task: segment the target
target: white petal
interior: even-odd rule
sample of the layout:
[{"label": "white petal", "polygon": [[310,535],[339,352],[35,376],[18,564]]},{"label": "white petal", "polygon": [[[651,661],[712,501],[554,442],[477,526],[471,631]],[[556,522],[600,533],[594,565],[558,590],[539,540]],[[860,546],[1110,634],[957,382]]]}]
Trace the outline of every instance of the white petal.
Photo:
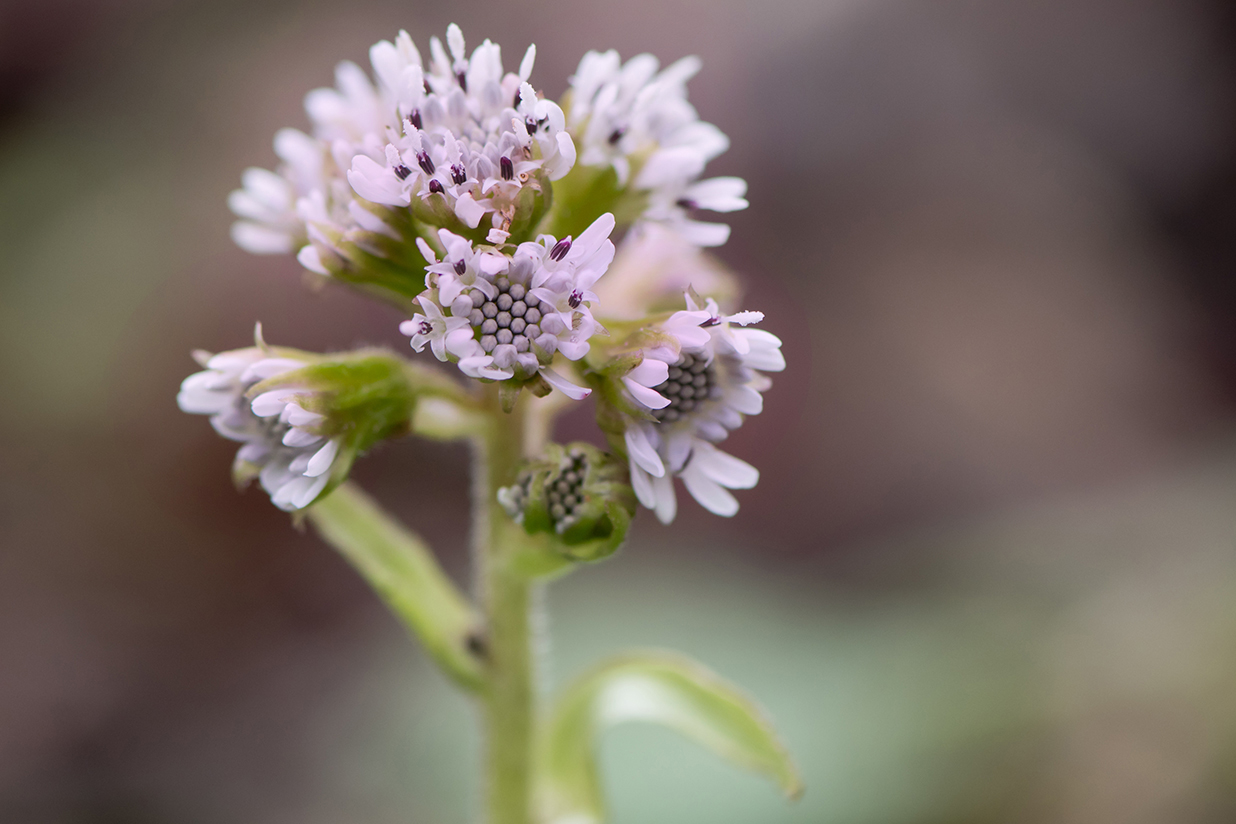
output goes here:
[{"label": "white petal", "polygon": [[644,357],[640,364],[630,371],[626,377],[646,387],[654,387],[668,380],[669,365],[664,361],[648,357]]},{"label": "white petal", "polygon": [[696,443],[691,465],[696,466],[710,479],[730,489],[751,489],[758,483],[759,471],[753,466],[706,443]]},{"label": "white petal", "polygon": [[417,247],[427,264],[431,265],[437,263],[437,258],[434,252],[425,239],[421,237],[416,237],[416,243]]},{"label": "white petal", "polygon": [[639,383],[625,375],[622,379],[627,389],[635,400],[647,408],[652,409],[661,409],[671,404],[670,400],[654,390]]},{"label": "white petal", "polygon": [[326,416],[306,410],[297,403],[293,402],[287,405],[282,415],[284,421],[294,427],[309,426],[314,425],[324,420]]},{"label": "white petal", "polygon": [[478,258],[478,268],[486,274],[493,275],[504,272],[508,269],[510,261],[505,255],[490,253],[482,253]]},{"label": "white petal", "polygon": [[329,272],[323,264],[321,258],[319,250],[314,245],[305,245],[297,255],[298,262],[307,269],[321,275],[329,276]]},{"label": "white petal", "polygon": [[578,386],[552,370],[547,368],[542,368],[539,373],[553,388],[557,389],[572,400],[581,400],[588,397],[592,393],[592,389]]},{"label": "white petal", "polygon": [[700,505],[717,515],[728,517],[733,516],[738,510],[738,502],[727,490],[707,477],[692,461],[683,471],[680,476],[686,485],[687,489]]},{"label": "white petal", "polygon": [[652,477],[641,467],[636,462],[630,461],[630,475],[633,489],[640,503],[648,509],[655,509],[657,500]]},{"label": "white petal", "polygon": [[478,204],[470,193],[466,193],[457,198],[454,210],[456,215],[470,228],[476,228],[486,211],[484,207]]},{"label": "white petal", "polygon": [[262,380],[301,368],[306,365],[300,361],[289,358],[262,358],[246,368],[240,378],[242,382],[247,383]]},{"label": "white petal", "polygon": [[726,395],[725,399],[727,404],[738,412],[748,415],[756,415],[762,412],[763,402],[761,394],[749,386],[742,385],[732,388]]},{"label": "white petal", "polygon": [[745,197],[747,186],[745,180],[735,177],[716,177],[696,183],[686,189],[684,196],[699,208],[720,212],[729,212],[744,209],[749,205]]},{"label": "white petal", "polygon": [[676,513],[676,497],[671,476],[667,475],[653,480],[653,484],[656,496],[656,503],[655,514],[662,523],[667,525],[674,520]]},{"label": "white petal", "polygon": [[536,54],[536,47],[534,43],[528,47],[521,62],[519,72],[519,76],[522,81],[527,81],[530,75],[534,65]]},{"label": "white petal", "polygon": [[706,247],[714,247],[722,245],[727,241],[731,231],[729,225],[689,220],[677,224],[684,238],[699,246]]},{"label": "white petal", "polygon": [[245,251],[255,254],[285,254],[291,252],[294,247],[293,238],[286,232],[247,221],[239,221],[232,224],[230,231],[233,242]]},{"label": "white petal", "polygon": [[764,352],[753,352],[743,357],[744,364],[754,369],[773,372],[785,370],[786,366],[784,356],[778,349]]},{"label": "white petal", "polygon": [[317,442],[321,439],[321,436],[294,426],[288,430],[282,441],[284,445],[292,447],[303,447],[308,446]]},{"label": "white petal", "polygon": [[283,388],[269,391],[261,394],[254,398],[251,408],[254,414],[260,417],[268,417],[281,414],[290,398],[296,394],[296,390]]},{"label": "white petal", "polygon": [[352,200],[348,205],[349,214],[361,228],[371,232],[382,234],[397,240],[402,239],[399,234],[379,217],[368,210],[358,201]]},{"label": "white petal", "polygon": [[447,44],[452,56],[457,60],[461,60],[465,58],[465,41],[459,26],[453,23],[448,26],[446,37],[447,39]]},{"label": "white petal", "polygon": [[662,477],[666,474],[664,465],[643,427],[637,424],[627,428],[624,434],[624,438],[629,455],[637,464],[654,477]]},{"label": "white petal", "polygon": [[375,203],[392,206],[407,206],[410,201],[409,195],[404,194],[393,173],[366,155],[358,155],[352,159],[352,166],[347,173],[347,178],[354,191],[361,197]]},{"label": "white petal", "polygon": [[329,470],[339,450],[340,442],[337,438],[330,441],[313,455],[306,468],[304,474],[310,477],[318,477]]}]

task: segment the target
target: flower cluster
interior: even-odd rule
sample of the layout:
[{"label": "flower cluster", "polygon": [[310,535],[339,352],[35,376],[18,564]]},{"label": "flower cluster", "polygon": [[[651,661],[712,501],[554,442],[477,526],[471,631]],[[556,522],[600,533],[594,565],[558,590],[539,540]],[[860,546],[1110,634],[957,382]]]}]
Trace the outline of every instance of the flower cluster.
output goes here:
[{"label": "flower cluster", "polygon": [[320,428],[326,416],[304,409],[302,396],[313,391],[304,386],[284,386],[249,397],[251,389],[269,379],[275,379],[308,366],[305,361],[274,355],[262,345],[198,358],[205,369],[185,379],[176,400],[180,408],[187,413],[210,415],[210,423],[222,437],[244,444],[237,453],[233,467],[234,478],[242,485],[257,477],[275,505],[284,510],[302,509],[318,498],[330,480],[342,439],[324,437]]},{"label": "flower cluster", "polygon": [[570,125],[581,137],[580,162],[586,165],[610,165],[617,174],[619,184],[644,193],[648,201],[642,219],[668,224],[698,246],[719,246],[729,238],[729,226],[692,220],[688,213],[696,208],[725,213],[746,208],[746,182],[731,176],[698,181],[707,162],[728,149],[729,140],[716,126],[701,121],[687,99],[686,82],[701,68],[696,57],[683,58],[658,73],[658,59],[646,53],[622,63],[616,51],[586,53],[571,81]]},{"label": "flower cluster", "polygon": [[[585,53],[560,104],[539,93],[531,80],[537,50],[529,46],[515,73],[504,70],[499,45],[486,40],[469,54],[461,31],[452,24],[443,42],[432,37],[427,61],[406,32],[369,50],[373,76],[348,61],[337,66],[335,88],[313,90],[305,100],[311,131],[281,130],[275,137],[278,170],[248,169],[229,203],[240,219],[232,229],[237,244],[257,253],[295,253],[304,267],[393,299],[412,316],[399,327],[417,353],[427,349],[474,381],[500,384],[503,409],[512,408],[520,389],[581,399],[597,390],[598,422],[607,433],[620,470],[606,469],[607,491],[623,485],[612,473],[628,476],[637,500],[668,523],[676,512],[674,477],[708,510],[730,516],[738,509],[730,490],[752,487],[759,477],[754,467],[717,449],[728,433],[761,409],[769,372],[785,368],[777,337],[750,327],[761,313],[721,311],[737,296],[736,279],[705,251],[728,240],[729,226],[695,219],[696,210],[727,212],[747,207],[745,181],[730,177],[702,178],[706,164],[729,146],[718,127],[702,121],[688,100],[686,83],[701,67],[693,56],[664,67],[647,53],[623,62],[615,51]],[[210,414],[221,434],[245,443],[238,460],[253,466],[279,506],[301,508],[325,491],[341,443],[304,403],[304,387],[261,384],[294,364],[256,348],[217,356],[181,388],[185,411]],[[581,505],[578,466],[552,482],[565,489],[511,486],[504,502],[522,524],[527,506],[541,506],[559,534],[570,531],[573,507]]]},{"label": "flower cluster", "polygon": [[442,261],[422,239],[422,253],[432,262],[427,268],[426,292],[416,298],[423,311],[400,326],[418,353],[428,342],[438,360],[457,359],[460,370],[472,378],[527,381],[537,376],[574,399],[586,397],[591,390],[579,387],[549,368],[557,351],[570,361],[577,361],[590,351],[590,338],[600,329],[590,310],[596,296],[591,288],[613,259],[615,246],[608,238],[614,227],[613,215],[603,215],[575,240],[543,235],[536,241],[522,243],[509,255],[490,247],[481,249],[443,228],[438,233],[445,252]]},{"label": "flower cluster", "polygon": [[743,416],[762,412],[762,394],[772,383],[763,373],[785,369],[780,340],[764,330],[741,328],[764,319],[761,312],[722,313],[713,299],[702,303],[689,291],[686,296],[687,310],[675,312],[665,322],[637,334],[636,365],[620,377],[625,394],[639,416],[626,422],[623,438],[629,456],[632,485],[641,503],[654,511],[663,523],[674,519],[677,507],[672,479],[679,476],[690,493],[702,506],[720,516],[736,514],[739,504],[728,490],[754,487],[760,473],[749,464],[722,451],[715,446],[743,423]]}]

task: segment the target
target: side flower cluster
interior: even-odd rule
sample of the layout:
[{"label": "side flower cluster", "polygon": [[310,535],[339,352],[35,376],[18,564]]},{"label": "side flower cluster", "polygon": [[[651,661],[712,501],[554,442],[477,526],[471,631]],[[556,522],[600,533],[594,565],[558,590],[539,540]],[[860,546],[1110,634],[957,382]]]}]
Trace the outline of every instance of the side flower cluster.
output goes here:
[{"label": "side flower cluster", "polygon": [[686,294],[687,310],[676,312],[662,323],[641,332],[638,337],[647,343],[635,350],[636,365],[620,378],[626,397],[637,414],[627,418],[623,439],[629,456],[632,485],[640,502],[665,523],[672,521],[678,508],[672,478],[680,477],[688,491],[706,510],[728,517],[738,512],[738,502],[728,490],[752,488],[758,481],[758,469],[714,446],[742,424],[744,416],[759,414],[763,407],[762,393],[772,385],[765,373],[785,369],[780,340],[766,331],[744,328],[763,319],[762,312],[722,313],[712,298],[701,304],[692,293]]},{"label": "side flower cluster", "polygon": [[340,452],[342,437],[327,438],[320,430],[326,416],[308,410],[302,405],[304,396],[314,392],[307,387],[286,386],[250,397],[250,390],[262,382],[305,368],[308,362],[273,355],[263,345],[198,358],[205,369],[185,379],[176,400],[186,413],[209,415],[211,424],[222,437],[241,443],[233,465],[233,476],[241,486],[256,478],[278,508],[290,511],[304,508],[317,499],[331,479],[333,467]]},{"label": "side flower cluster", "polygon": [[569,123],[580,144],[580,164],[613,167],[621,187],[629,186],[648,198],[642,220],[667,224],[697,246],[722,246],[729,237],[729,226],[694,220],[688,215],[696,209],[725,212],[747,208],[745,180],[728,176],[699,181],[706,163],[726,150],[730,141],[715,125],[701,121],[687,99],[686,82],[701,69],[697,57],[686,57],[658,72],[659,64],[654,56],[645,53],[622,63],[616,51],[586,53],[571,81]]}]

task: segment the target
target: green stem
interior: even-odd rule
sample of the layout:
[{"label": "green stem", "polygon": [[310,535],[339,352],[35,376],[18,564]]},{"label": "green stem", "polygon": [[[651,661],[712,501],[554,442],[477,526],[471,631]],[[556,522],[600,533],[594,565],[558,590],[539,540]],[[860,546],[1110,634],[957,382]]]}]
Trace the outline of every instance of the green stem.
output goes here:
[{"label": "green stem", "polygon": [[501,412],[496,390],[491,393],[491,424],[477,441],[474,482],[474,546],[480,602],[487,621],[486,647],[488,678],[483,697],[483,721],[485,732],[485,803],[487,824],[531,824],[533,749],[536,703],[534,678],[532,606],[534,602],[533,582],[514,568],[513,561],[525,534],[509,519],[497,503],[496,490],[513,482],[527,442],[540,440],[539,434],[528,430],[541,428],[525,426],[525,403],[519,403],[511,414]]}]

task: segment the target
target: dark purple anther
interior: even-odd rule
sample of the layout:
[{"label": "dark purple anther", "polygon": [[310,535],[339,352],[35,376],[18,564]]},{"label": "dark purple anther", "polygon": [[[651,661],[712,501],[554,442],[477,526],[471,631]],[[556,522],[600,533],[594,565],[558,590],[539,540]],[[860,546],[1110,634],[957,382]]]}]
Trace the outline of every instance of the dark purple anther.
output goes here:
[{"label": "dark purple anther", "polygon": [[696,209],[698,205],[695,201],[688,198],[681,198],[676,201],[676,205],[684,209],[691,210]]},{"label": "dark purple anther", "polygon": [[530,117],[525,120],[525,126],[528,134],[532,136],[536,132],[538,125],[535,119]]},{"label": "dark purple anther", "polygon": [[462,70],[457,72],[456,77],[462,90],[466,93],[467,89],[466,73]]},{"label": "dark purple anther", "polygon": [[513,164],[509,157],[503,156],[500,159],[500,172],[503,179],[508,181],[513,179],[514,173]]},{"label": "dark purple anther", "polygon": [[562,240],[557,242],[550,252],[550,259],[556,261],[561,261],[567,254],[571,247],[571,238],[567,237]]},{"label": "dark purple anther", "polygon": [[419,166],[423,169],[426,174],[433,174],[435,170],[435,166],[432,160],[425,151],[422,151],[417,154],[417,159]]},{"label": "dark purple anther", "polygon": [[721,318],[713,316],[708,319],[708,320],[700,324],[700,328],[707,328],[719,325],[721,322]]},{"label": "dark purple anther", "polygon": [[465,261],[461,259],[455,263],[453,268],[457,275],[463,275],[466,270],[466,265]]},{"label": "dark purple anther", "polygon": [[427,78],[423,78],[423,87],[425,95],[431,94],[432,92],[430,85]]},{"label": "dark purple anther", "polygon": [[573,290],[568,299],[568,305],[573,309],[578,308],[582,300],[582,293],[578,290]]},{"label": "dark purple anther", "polygon": [[444,188],[440,181],[436,179],[431,179],[429,183],[429,191],[432,193],[437,193],[441,194],[444,193]]},{"label": "dark purple anther", "polygon": [[432,333],[433,329],[432,324],[428,321],[422,321],[419,326],[419,330],[420,334],[424,335],[428,335]]},{"label": "dark purple anther", "polygon": [[414,109],[408,116],[409,122],[418,130],[422,128],[422,118],[419,109]]},{"label": "dark purple anther", "polygon": [[621,140],[625,133],[626,129],[623,127],[618,127],[608,136],[608,142],[612,145],[616,144]]},{"label": "dark purple anther", "polygon": [[518,109],[522,101],[522,88],[517,88],[515,92],[513,101],[512,108]]},{"label": "dark purple anther", "polygon": [[393,169],[396,176],[401,180],[406,180],[412,171],[410,168],[402,164],[400,164]]},{"label": "dark purple anther", "polygon": [[467,178],[466,171],[460,164],[453,164],[451,167],[451,175],[453,182],[457,185],[461,185],[466,182]]}]

